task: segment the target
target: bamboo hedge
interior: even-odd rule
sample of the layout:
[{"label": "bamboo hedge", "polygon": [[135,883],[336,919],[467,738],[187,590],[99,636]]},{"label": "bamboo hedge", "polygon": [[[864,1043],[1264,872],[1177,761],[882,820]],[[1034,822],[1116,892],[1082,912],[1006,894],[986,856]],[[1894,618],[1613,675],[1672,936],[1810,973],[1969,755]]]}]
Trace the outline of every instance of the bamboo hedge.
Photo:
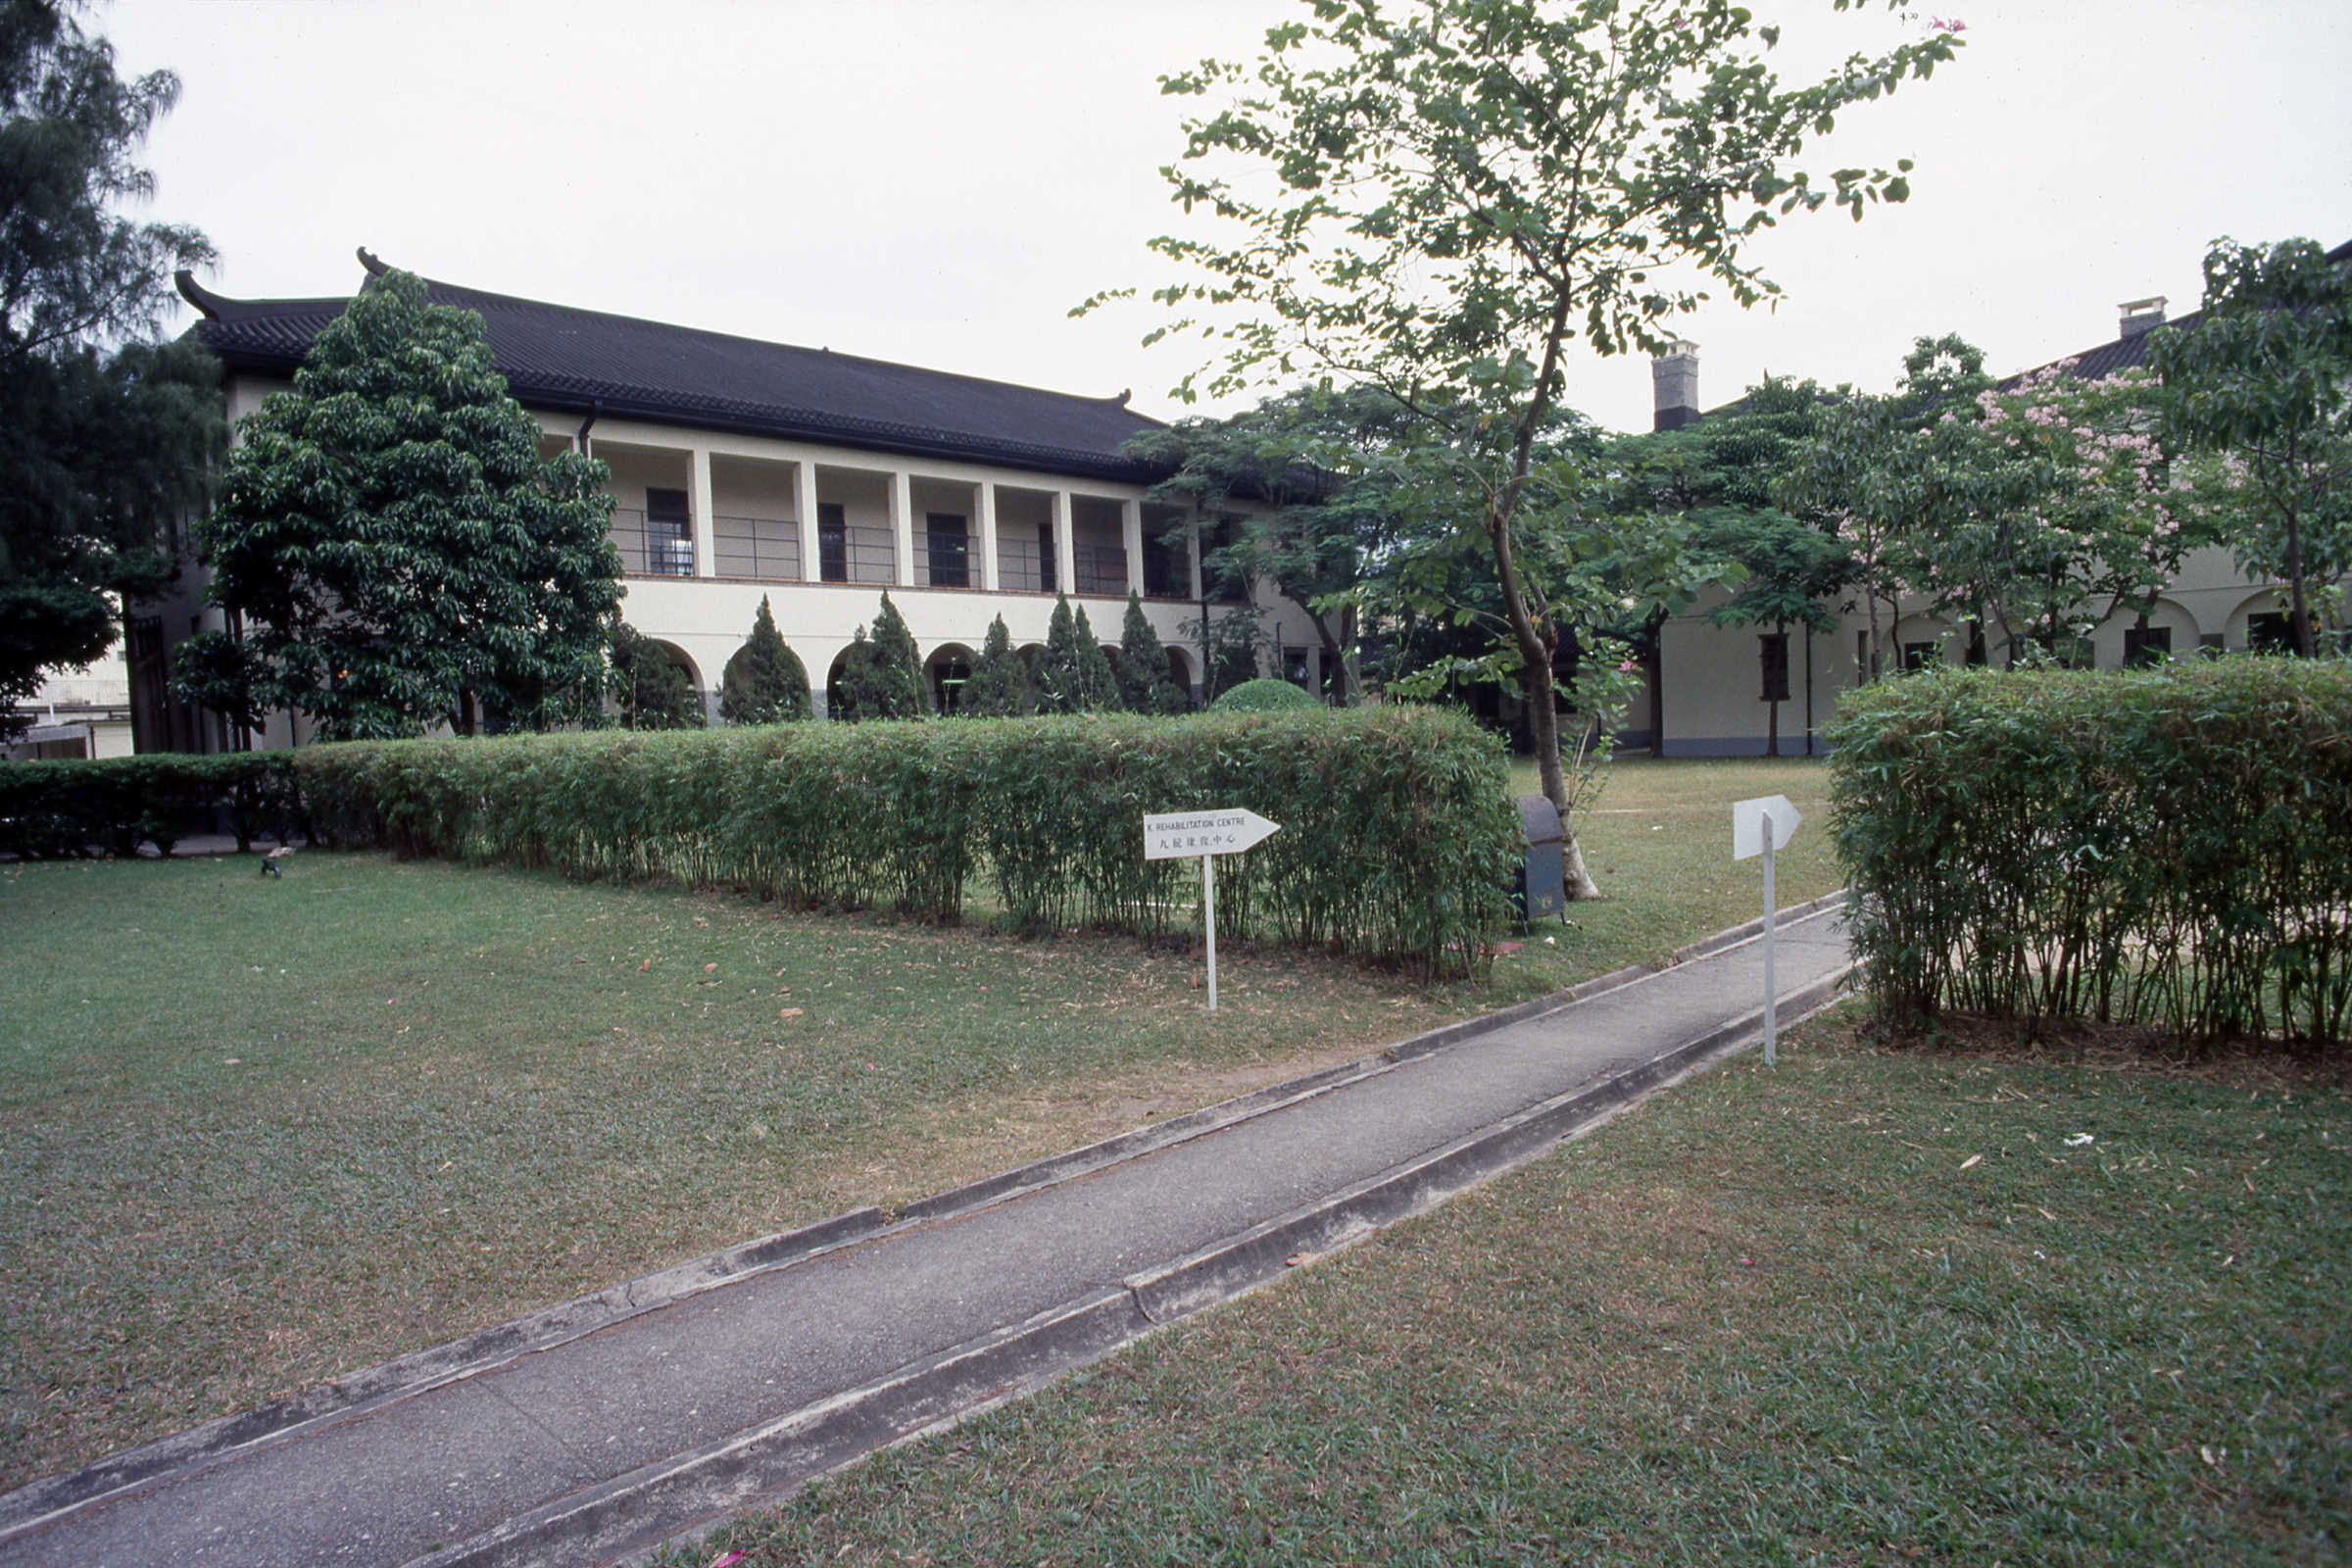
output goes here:
[{"label": "bamboo hedge", "polygon": [[671,877],[693,885],[730,885],[805,907],[879,907],[929,921],[960,918],[968,889],[986,888],[1021,929],[1105,928],[1152,937],[1192,920],[1199,862],[1143,860],[1141,819],[1146,812],[1245,806],[1284,825],[1281,833],[1217,868],[1219,936],[1320,947],[1439,976],[1483,971],[1520,846],[1501,750],[1464,717],[1435,710],[1391,707],[1335,712],[1205,715],[1174,720],[1122,716],[750,727],[713,731],[627,732],[320,746],[291,754],[306,807],[328,837],[416,855],[546,868],[581,878]]},{"label": "bamboo hedge", "polygon": [[292,753],[165,754],[107,760],[36,760],[0,764],[0,850],[24,858],[74,857],[96,853],[127,857],[148,842],[166,856],[182,837],[224,829],[234,834],[242,851],[264,832],[281,838],[302,827],[300,804],[292,776]]},{"label": "bamboo hedge", "polygon": [[1950,1010],[2026,1023],[2067,1018],[2143,1024],[2191,1043],[2246,1038],[2340,1049],[2352,1024],[2352,663],[2236,657],[2128,672],[1945,670],[1881,682],[1847,697],[1831,731],[1837,841],[1856,897],[1855,952],[1886,1019],[1912,1030]]}]

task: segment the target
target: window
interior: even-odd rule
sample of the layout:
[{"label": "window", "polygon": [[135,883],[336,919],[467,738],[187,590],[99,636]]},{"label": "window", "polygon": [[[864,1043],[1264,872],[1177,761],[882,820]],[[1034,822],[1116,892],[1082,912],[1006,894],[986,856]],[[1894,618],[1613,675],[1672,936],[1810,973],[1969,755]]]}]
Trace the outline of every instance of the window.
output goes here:
[{"label": "window", "polygon": [[646,512],[646,554],[648,574],[686,577],[695,574],[693,535],[687,493],[682,490],[648,488]]},{"label": "window", "polygon": [[2162,663],[2168,661],[2172,652],[2172,630],[2167,627],[2149,627],[2144,629],[2133,627],[2124,631],[2123,664],[2128,668],[2139,668]]},{"label": "window", "polygon": [[828,582],[845,582],[849,581],[846,513],[843,504],[821,502],[817,505],[820,580]]},{"label": "window", "polygon": [[938,587],[969,587],[969,544],[965,517],[959,514],[926,513],[929,586]]},{"label": "window", "polygon": [[1056,564],[1053,527],[1051,522],[1038,524],[1040,592],[1056,593]]},{"label": "window", "polygon": [[1901,650],[1901,667],[1906,670],[1919,670],[1933,667],[1941,662],[1940,644],[1932,641],[1903,643]]},{"label": "window", "polygon": [[1786,632],[1758,635],[1762,683],[1761,701],[1768,703],[1784,702],[1789,700],[1788,636]]},{"label": "window", "polygon": [[1144,546],[1144,595],[1149,598],[1188,598],[1191,591],[1188,542],[1180,522],[1163,534],[1147,534]]},{"label": "window", "polygon": [[1282,648],[1283,663],[1283,679],[1301,688],[1309,688],[1308,650],[1301,646],[1286,646]]},{"label": "window", "polygon": [[2283,612],[2274,612],[2250,614],[2247,621],[2247,646],[2250,651],[2278,654],[2290,654],[2294,648],[2290,616]]}]

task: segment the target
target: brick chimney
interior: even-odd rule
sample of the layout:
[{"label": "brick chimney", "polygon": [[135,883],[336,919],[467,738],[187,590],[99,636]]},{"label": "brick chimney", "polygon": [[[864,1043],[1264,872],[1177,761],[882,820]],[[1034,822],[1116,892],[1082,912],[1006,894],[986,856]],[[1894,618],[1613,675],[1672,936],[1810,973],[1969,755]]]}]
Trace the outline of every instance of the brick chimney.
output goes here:
[{"label": "brick chimney", "polygon": [[2120,338],[2128,341],[2142,335],[2165,322],[2167,298],[2159,296],[2120,304]]},{"label": "brick chimney", "polygon": [[1653,360],[1654,431],[1676,430],[1695,422],[1700,416],[1697,386],[1698,345],[1687,340],[1675,340],[1666,354]]}]

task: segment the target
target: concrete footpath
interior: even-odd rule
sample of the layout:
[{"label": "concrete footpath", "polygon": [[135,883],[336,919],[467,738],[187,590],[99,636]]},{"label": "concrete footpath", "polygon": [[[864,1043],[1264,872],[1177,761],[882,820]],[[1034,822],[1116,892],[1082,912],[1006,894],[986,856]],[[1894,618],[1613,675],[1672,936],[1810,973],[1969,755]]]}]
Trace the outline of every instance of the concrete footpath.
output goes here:
[{"label": "concrete footpath", "polygon": [[[871,1208],[666,1270],[0,1496],[0,1565],[469,1565],[604,1562],[641,1552],[896,1440],[1009,1397],[1173,1320],[1281,1275],[1294,1255],[1324,1252],[1536,1155],[1647,1092],[1758,1037],[1762,950],[1748,926],[1685,951],[1671,968],[1623,971],[1566,994],[1424,1035],[1380,1054],[911,1204],[893,1219]],[[1784,1022],[1830,1000],[1850,959],[1836,906],[1785,911],[1776,944]]]}]

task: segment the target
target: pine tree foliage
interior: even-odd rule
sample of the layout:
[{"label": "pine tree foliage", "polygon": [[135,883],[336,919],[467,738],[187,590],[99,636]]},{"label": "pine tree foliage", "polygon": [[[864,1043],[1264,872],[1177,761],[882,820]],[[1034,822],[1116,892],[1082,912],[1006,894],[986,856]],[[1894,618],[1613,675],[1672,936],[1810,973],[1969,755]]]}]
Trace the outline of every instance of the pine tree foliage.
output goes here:
[{"label": "pine tree foliage", "polygon": [[1074,637],[1079,703],[1073,711],[1113,711],[1120,706],[1118,680],[1109,657],[1093,631],[1084,607],[1078,607],[1074,613]]},{"label": "pine tree foliage", "polygon": [[763,596],[746,644],[730,659],[723,671],[720,713],[728,723],[757,724],[806,720],[811,713],[809,684],[804,663],[782,638],[774,620],[768,596]]},{"label": "pine tree foliage", "polygon": [[925,714],[920,659],[910,630],[885,592],[869,638],[863,625],[856,629],[851,646],[843,653],[827,694],[828,715],[846,721],[921,717]]},{"label": "pine tree foliage", "polygon": [[972,671],[963,688],[959,711],[963,716],[984,717],[1023,716],[1035,710],[1038,698],[1026,663],[1012,647],[1008,631],[1001,614],[993,619]]},{"label": "pine tree foliage", "polygon": [[1143,609],[1139,596],[1131,589],[1125,614],[1116,671],[1120,707],[1132,712],[1168,714],[1184,712],[1190,704],[1171,676],[1166,653]]},{"label": "pine tree foliage", "polygon": [[195,533],[215,571],[209,597],[242,622],[242,635],[209,632],[180,647],[182,695],[250,722],[272,709],[309,713],[319,739],[414,737],[443,719],[469,734],[481,725],[543,728],[598,710],[620,595],[620,560],[610,539],[606,466],[573,452],[543,460],[538,423],[507,392],[476,313],[430,304],[421,279],[394,270],[376,277],[314,342],[290,391],[274,394],[242,424],[244,440],[228,460],[218,504]]}]

